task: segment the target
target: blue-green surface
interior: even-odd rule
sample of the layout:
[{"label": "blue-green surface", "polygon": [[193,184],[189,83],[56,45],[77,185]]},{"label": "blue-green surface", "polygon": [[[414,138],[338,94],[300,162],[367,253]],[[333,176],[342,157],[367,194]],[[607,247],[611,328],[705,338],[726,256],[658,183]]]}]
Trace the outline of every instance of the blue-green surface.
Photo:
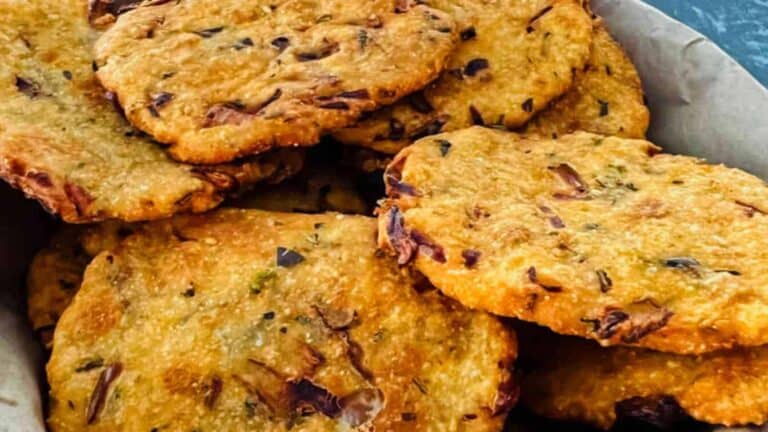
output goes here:
[{"label": "blue-green surface", "polygon": [[738,61],[766,86],[768,86],[768,0],[645,0],[645,1],[702,33],[714,41]]}]

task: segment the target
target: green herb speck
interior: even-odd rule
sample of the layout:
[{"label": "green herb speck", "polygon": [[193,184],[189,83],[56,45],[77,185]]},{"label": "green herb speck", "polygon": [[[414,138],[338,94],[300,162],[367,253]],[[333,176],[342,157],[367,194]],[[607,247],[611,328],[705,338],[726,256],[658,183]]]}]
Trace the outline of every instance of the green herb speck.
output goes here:
[{"label": "green herb speck", "polygon": [[265,289],[273,285],[278,276],[275,269],[266,269],[257,273],[250,285],[250,292],[255,295],[259,294]]}]

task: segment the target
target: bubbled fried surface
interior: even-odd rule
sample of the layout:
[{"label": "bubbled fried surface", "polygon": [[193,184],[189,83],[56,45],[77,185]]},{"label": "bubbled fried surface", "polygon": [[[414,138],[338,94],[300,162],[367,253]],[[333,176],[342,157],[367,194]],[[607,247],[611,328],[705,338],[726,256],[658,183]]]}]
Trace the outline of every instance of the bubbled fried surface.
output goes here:
[{"label": "bubbled fried surface", "polygon": [[551,101],[566,92],[573,85],[573,70],[582,70],[589,55],[592,27],[589,16],[578,1],[568,0],[430,0],[425,4],[448,12],[456,19],[462,41],[450,59],[446,70],[435,83],[423,91],[379,111],[352,127],[335,131],[334,137],[345,143],[370,147],[379,151],[393,154],[417,139],[427,135],[464,128],[476,124],[513,128],[521,126]]},{"label": "bubbled fried surface", "polygon": [[685,413],[700,421],[730,426],[766,423],[768,419],[768,398],[766,394],[766,369],[768,365],[768,350],[765,346],[714,352],[698,356],[684,356],[623,347],[603,348],[591,341],[570,337],[559,336],[547,331],[522,327],[520,349],[524,354],[522,362],[532,368],[522,377],[521,403],[540,415],[556,419],[584,422],[607,429],[617,421],[617,414],[653,417],[657,412],[623,412],[621,405],[628,401],[653,400],[661,397],[672,398]]},{"label": "bubbled fried surface", "polygon": [[414,281],[389,260],[376,252],[375,220],[359,216],[282,214],[248,210],[223,210],[199,217],[181,217],[145,226],[145,230],[125,239],[116,250],[99,255],[88,268],[80,291],[63,316],[56,331],[52,358],[47,368],[53,402],[49,424],[54,431],[147,431],[153,429],[218,431],[263,430],[347,430],[366,420],[377,430],[500,430],[505,410],[515,396],[509,368],[515,356],[515,338],[497,320],[481,312],[469,312],[432,289],[419,293],[413,287]]},{"label": "bubbled fried surface", "polygon": [[576,72],[573,86],[568,92],[531,120],[522,131],[527,134],[539,134],[546,137],[554,137],[576,131],[585,131],[599,134],[629,138],[644,138],[650,119],[650,114],[645,104],[640,78],[634,66],[618,44],[598,19],[594,28],[594,34],[590,56],[584,68]]},{"label": "bubbled fried surface", "polygon": [[380,211],[381,244],[398,252],[402,263],[415,259],[415,264],[436,286],[465,305],[542,324],[558,332],[597,339],[605,345],[627,344],[680,353],[694,353],[740,345],[750,346],[766,343],[768,320],[763,312],[768,284],[765,268],[768,253],[760,244],[767,235],[768,188],[761,180],[744,172],[689,157],[657,154],[658,148],[646,141],[604,137],[581,132],[554,140],[526,139],[514,134],[477,127],[424,139],[402,151],[390,166],[387,177],[389,199]]},{"label": "bubbled fried surface", "polygon": [[279,147],[316,144],[323,132],[351,124],[363,113],[425,86],[442,70],[457,38],[453,21],[447,14],[421,5],[406,9],[384,8],[382,3],[366,1],[313,0],[251,1],[232,0],[222,1],[187,0],[144,5],[122,15],[96,44],[98,76],[104,86],[117,94],[129,120],[161,142],[170,144],[170,153],[179,160],[200,163],[217,163]]},{"label": "bubbled fried surface", "polygon": [[193,166],[179,164],[169,159],[163,151],[128,125],[105,98],[92,72],[91,46],[97,35],[87,22],[87,2],[83,0],[36,0],[30,1],[2,0],[0,4],[0,149],[0,176],[69,222],[83,222],[112,218],[139,220],[167,217],[177,212],[207,210],[217,205],[227,191],[279,174],[287,161],[292,163],[297,156],[288,151],[226,166],[206,167],[203,173]]}]

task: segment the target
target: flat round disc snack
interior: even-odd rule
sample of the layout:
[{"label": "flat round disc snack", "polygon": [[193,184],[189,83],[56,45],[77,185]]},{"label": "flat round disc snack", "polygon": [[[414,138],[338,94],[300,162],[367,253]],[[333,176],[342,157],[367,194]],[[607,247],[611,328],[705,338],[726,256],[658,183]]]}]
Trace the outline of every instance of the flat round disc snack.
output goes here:
[{"label": "flat round disc snack", "polygon": [[547,137],[561,135],[581,130],[606,135],[630,138],[644,138],[650,119],[649,111],[644,102],[643,92],[640,78],[634,66],[618,44],[611,36],[603,24],[596,22],[590,57],[584,68],[576,71],[573,88],[549,107],[533,118],[523,129],[524,134],[540,134]]},{"label": "flat round disc snack", "polygon": [[608,430],[618,419],[635,418],[660,425],[678,422],[686,415],[708,423],[728,425],[764,424],[768,419],[768,347],[743,348],[709,353],[699,356],[685,356],[625,347],[603,348],[593,342],[572,337],[558,336],[541,330],[528,334],[524,331],[521,337],[520,351],[525,354],[523,363],[533,368],[522,378],[522,403],[537,414],[551,418],[589,423]]},{"label": "flat round disc snack", "polygon": [[103,96],[93,74],[90,47],[97,35],[91,30],[86,17],[87,4],[86,0],[35,0],[29,1],[1,0],[0,5],[0,125],[0,176],[69,222],[83,222],[111,218],[138,220],[166,217],[177,212],[206,210],[217,205],[229,190],[277,175],[287,166],[293,166],[298,156],[287,150],[229,165],[201,168],[177,163],[168,158],[162,149],[130,127]]},{"label": "flat round disc snack", "polygon": [[535,113],[545,108],[550,101],[566,92],[572,86],[573,70],[582,70],[588,57],[592,35],[592,25],[589,15],[576,0],[428,0],[426,4],[447,12],[456,18],[462,41],[450,59],[447,69],[432,86],[376,113],[352,127],[334,132],[334,137],[345,143],[371,147],[381,152],[394,153],[420,137],[479,124],[483,125],[516,128],[528,121]]},{"label": "flat round disc snack", "polygon": [[453,21],[446,13],[420,6],[375,14],[377,4],[362,0],[291,0],[227,1],[187,0],[144,5],[122,15],[97,43],[96,52],[99,78],[105,87],[116,93],[130,122],[169,146],[171,154],[179,160],[198,163],[217,163],[279,147],[316,144],[323,132],[351,124],[364,112],[393,101],[431,82],[443,68],[457,38]]},{"label": "flat round disc snack", "polygon": [[380,208],[381,243],[398,254],[401,265],[415,259],[415,265],[435,286],[467,306],[542,324],[557,332],[593,338],[606,345],[627,344],[680,353],[696,353],[739,345],[760,345],[768,342],[768,316],[762,312],[768,296],[768,251],[760,243],[768,236],[768,188],[763,181],[742,171],[708,164],[695,158],[663,154],[650,142],[579,133],[555,139],[526,139],[512,133],[477,127],[423,139],[399,153],[385,175],[390,199]]},{"label": "flat round disc snack", "polygon": [[100,254],[88,267],[80,290],[61,318],[55,334],[53,354],[47,368],[52,398],[49,425],[53,431],[144,431],[159,430],[244,431],[458,430],[498,431],[517,392],[509,370],[516,353],[514,335],[489,314],[465,309],[433,289],[415,289],[415,282],[392,261],[376,252],[376,220],[360,216],[285,214],[246,210],[223,210],[199,217],[182,217],[145,226],[143,231],[125,238],[117,249]]}]

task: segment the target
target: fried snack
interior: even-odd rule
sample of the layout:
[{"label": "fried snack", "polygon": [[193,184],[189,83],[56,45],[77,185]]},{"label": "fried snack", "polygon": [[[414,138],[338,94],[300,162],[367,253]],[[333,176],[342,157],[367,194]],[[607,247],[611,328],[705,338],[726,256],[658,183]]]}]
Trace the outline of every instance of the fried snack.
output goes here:
[{"label": "fried snack", "polygon": [[680,353],[699,353],[737,345],[750,346],[768,343],[768,316],[763,313],[768,287],[768,251],[760,243],[768,236],[768,186],[761,180],[740,170],[707,164],[696,158],[663,154],[650,142],[579,133],[553,140],[526,139],[515,134],[477,127],[423,139],[399,153],[386,174],[389,199],[380,211],[381,244],[398,254],[401,265],[415,259],[415,266],[438,287],[467,306],[538,323],[558,332],[596,339],[605,345],[627,344]]},{"label": "fried snack", "polygon": [[80,291],[62,317],[55,333],[53,354],[47,368],[53,404],[49,424],[54,432],[89,430],[98,431],[202,430],[223,432],[256,429],[275,431],[339,431],[355,427],[397,431],[442,430],[498,431],[517,393],[509,371],[517,347],[512,333],[490,315],[465,309],[435,290],[416,291],[413,279],[375,249],[376,220],[360,216],[284,214],[249,210],[222,210],[198,217],[181,217],[144,226],[143,232],[127,237],[115,251],[102,253],[89,265]]},{"label": "fried snack", "polygon": [[443,68],[457,40],[453,21],[447,14],[422,6],[372,15],[372,2],[364,0],[291,0],[227,1],[188,0],[144,5],[122,15],[96,44],[97,75],[104,86],[117,94],[128,119],[140,129],[167,144],[173,157],[181,161],[199,163],[218,163],[280,147],[315,145],[323,132],[353,123],[364,112],[392,102],[432,81]]},{"label": "fried snack", "polygon": [[425,136],[475,125],[514,128],[520,127],[537,112],[547,107],[549,102],[566,92],[573,85],[573,70],[582,70],[588,58],[592,36],[592,26],[589,15],[576,0],[521,1],[517,0],[427,0],[426,4],[448,12],[457,20],[462,41],[451,58],[447,69],[434,84],[396,104],[378,111],[352,127],[335,131],[334,137],[344,143],[368,147],[383,152],[393,154],[417,139]]},{"label": "fried snack", "polygon": [[115,221],[110,221],[92,225],[64,225],[51,239],[48,246],[37,253],[29,267],[27,282],[27,296],[28,316],[35,332],[46,347],[51,348],[53,333],[57,321],[76,293],[80,286],[85,269],[91,259],[101,252],[116,247],[120,240],[133,232],[138,226]]},{"label": "fried snack", "polygon": [[765,423],[768,419],[768,350],[765,346],[714,352],[698,356],[685,356],[624,347],[603,348],[591,341],[572,337],[559,336],[544,330],[525,326],[520,329],[520,349],[523,354],[523,364],[531,368],[522,378],[521,402],[537,414],[557,419],[586,422],[605,429],[609,428],[618,420],[626,417],[635,418],[660,426],[680,421],[686,414],[704,422],[729,426]]},{"label": "fried snack", "polygon": [[[37,335],[47,348],[51,347],[53,331],[59,318],[78,290],[86,267],[91,260],[102,251],[114,249],[123,238],[141,229],[141,225],[112,221],[97,224],[77,226],[65,225],[52,238],[49,245],[37,254],[29,268],[27,284],[28,304],[28,316]],[[275,211],[317,213],[328,211],[355,214],[370,214],[373,204],[366,203],[353,181],[355,173],[331,171],[315,165],[307,172],[302,172],[298,176],[278,185],[260,186],[233,201],[230,205],[240,208],[252,208]]]},{"label": "fried snack", "polygon": [[162,150],[129,126],[104,98],[91,69],[91,43],[97,36],[87,23],[85,0],[35,0],[31,1],[1,0],[0,5],[0,32],[3,41],[0,55],[0,177],[39,201],[50,211],[59,214],[65,221],[77,223],[113,218],[139,220],[159,218],[186,211],[200,212],[216,206],[228,191],[263,180],[283,176],[300,168],[301,156],[296,150],[287,150],[227,165],[200,167],[179,164],[169,159]]},{"label": "fried snack", "polygon": [[597,21],[594,28],[594,34],[590,57],[584,69],[576,71],[573,88],[530,121],[521,131],[526,134],[537,134],[547,137],[553,137],[581,130],[606,135],[630,138],[644,138],[650,119],[649,111],[645,104],[640,78],[634,66],[601,22]]}]

